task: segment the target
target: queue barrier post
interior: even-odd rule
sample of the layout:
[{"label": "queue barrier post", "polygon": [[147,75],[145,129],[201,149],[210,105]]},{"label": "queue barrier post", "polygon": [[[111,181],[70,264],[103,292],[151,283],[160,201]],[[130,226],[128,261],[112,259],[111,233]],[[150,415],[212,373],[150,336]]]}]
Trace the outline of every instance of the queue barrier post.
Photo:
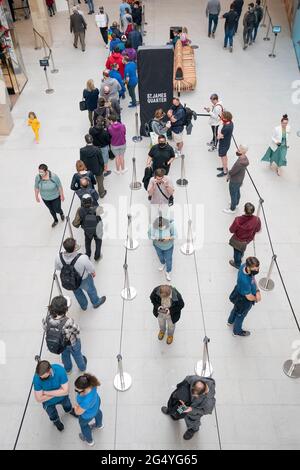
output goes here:
[{"label": "queue barrier post", "polygon": [[272,257],[272,258],[267,276],[267,277],[260,279],[259,284],[262,290],[267,291],[271,291],[274,289],[275,285],[274,281],[271,278],[272,273],[275,261],[276,261],[277,257],[278,256],[274,254]]},{"label": "queue barrier post", "polygon": [[136,170],[136,158],[134,157],[132,158],[133,168],[133,172],[132,181],[129,186],[131,190],[137,190],[141,189],[142,185],[142,183],[137,181]]},{"label": "queue barrier post", "polygon": [[142,141],[142,136],[140,135],[139,128],[138,117],[138,113],[136,110],[135,117],[135,125],[136,135],[132,138],[133,142],[137,143],[138,142]]},{"label": "queue barrier post", "polygon": [[127,238],[124,245],[128,250],[133,250],[137,249],[139,245],[138,241],[133,239],[132,222],[132,215],[130,214],[127,215],[128,219]]},{"label": "queue barrier post", "polygon": [[63,292],[62,289],[57,273],[55,273],[53,277],[54,277],[55,282],[59,293],[59,295],[63,296]]},{"label": "queue barrier post", "polygon": [[51,73],[58,73],[59,71],[55,66],[53,56],[52,50],[50,50],[50,57],[52,66]]},{"label": "queue barrier post", "polygon": [[264,27],[265,29],[266,25],[266,21],[267,7],[267,2],[265,2],[264,9],[264,13],[263,20],[261,26],[262,27]]},{"label": "queue barrier post", "polygon": [[114,380],[114,386],[117,390],[122,392],[126,391],[131,387],[132,383],[132,377],[127,373],[123,371],[123,368],[122,355],[120,354],[117,355],[118,367],[118,372]]},{"label": "queue barrier post", "polygon": [[45,91],[46,94],[50,94],[54,93],[54,89],[52,88],[51,87],[49,80],[47,71],[47,67],[45,65],[44,70],[45,76],[47,84],[47,89]]},{"label": "queue barrier post", "polygon": [[269,37],[271,26],[271,18],[269,15],[269,20],[268,27],[266,35],[263,39],[265,41],[270,41],[270,37]]},{"label": "queue barrier post", "polygon": [[293,342],[292,347],[294,351],[293,352],[290,359],[286,361],[285,362],[283,366],[283,370],[286,375],[291,378],[300,378],[300,341],[298,340],[297,340]]},{"label": "queue barrier post", "polygon": [[185,161],[184,163],[185,156],[183,155],[181,155],[181,175],[180,179],[177,180],[176,183],[179,186],[184,187],[188,185],[188,181],[185,176]]},{"label": "queue barrier post", "polygon": [[195,250],[193,242],[192,227],[192,220],[189,220],[188,223],[187,242],[181,246],[181,252],[185,255],[191,255],[193,254]]},{"label": "queue barrier post", "polygon": [[125,277],[124,288],[121,292],[121,297],[125,300],[131,301],[132,300],[136,297],[137,293],[136,289],[134,287],[130,286],[128,271],[128,267],[127,263],[123,263],[125,264],[123,265]]},{"label": "queue barrier post", "polygon": [[260,198],[257,210],[257,214],[256,214],[258,218],[260,215],[260,211],[261,213],[262,206],[264,202],[265,201],[261,198]]},{"label": "queue barrier post", "polygon": [[69,233],[70,238],[74,238],[72,227],[70,220],[70,218],[68,214],[66,217],[68,227]]},{"label": "queue barrier post", "polygon": [[273,46],[271,53],[269,55],[270,58],[275,58],[276,56],[275,51],[277,39],[278,34],[276,33],[274,33],[274,37]]},{"label": "queue barrier post", "polygon": [[203,353],[202,360],[198,361],[195,367],[195,372],[197,376],[209,378],[213,375],[213,369],[211,363],[209,362],[208,345],[209,341],[210,343],[210,339],[206,336],[205,335],[203,342],[204,343],[203,348]]}]

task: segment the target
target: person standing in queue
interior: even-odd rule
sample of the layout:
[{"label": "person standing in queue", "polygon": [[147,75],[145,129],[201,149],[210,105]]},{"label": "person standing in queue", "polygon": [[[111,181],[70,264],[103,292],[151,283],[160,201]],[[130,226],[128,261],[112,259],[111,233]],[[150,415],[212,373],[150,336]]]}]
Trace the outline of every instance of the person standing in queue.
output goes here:
[{"label": "person standing in queue", "polygon": [[222,163],[222,167],[218,167],[217,170],[221,172],[217,174],[217,177],[225,177],[228,173],[228,158],[227,154],[230,147],[233,133],[234,126],[232,120],[232,114],[228,111],[224,111],[221,118],[223,126],[221,130],[218,135],[219,144],[218,153]]}]

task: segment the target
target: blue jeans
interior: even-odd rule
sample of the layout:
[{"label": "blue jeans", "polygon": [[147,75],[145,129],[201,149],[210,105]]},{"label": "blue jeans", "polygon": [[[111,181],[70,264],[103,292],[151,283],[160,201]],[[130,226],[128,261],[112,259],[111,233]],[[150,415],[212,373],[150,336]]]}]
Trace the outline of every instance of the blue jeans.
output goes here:
[{"label": "blue jeans", "polygon": [[87,3],[89,8],[89,12],[94,12],[94,5],[93,0],[87,0]]},{"label": "blue jeans", "polygon": [[[209,14],[208,33],[210,37],[211,33],[211,32],[215,33],[217,28],[218,22],[218,15],[216,14]],[[212,24],[214,24],[213,28],[212,29]]]},{"label": "blue jeans", "polygon": [[136,96],[135,92],[136,84],[135,86],[131,86],[127,85],[128,91],[132,101],[132,105],[135,106],[136,106]]},{"label": "blue jeans", "polygon": [[166,272],[170,273],[172,270],[172,258],[173,254],[174,246],[167,250],[163,250],[158,247],[154,245],[154,247],[157,253],[159,259],[162,265],[166,265]]},{"label": "blue jeans", "polygon": [[243,259],[244,252],[242,252],[234,248],[234,262],[236,267],[240,268],[242,261],[242,257]]},{"label": "blue jeans", "polygon": [[259,24],[255,26],[253,30],[253,39],[252,37],[253,42],[255,41],[257,36],[259,25]]},{"label": "blue jeans", "polygon": [[80,287],[76,290],[75,289],[74,294],[80,306],[83,310],[86,310],[88,305],[88,301],[86,296],[83,291],[84,290],[86,291],[90,299],[91,303],[95,306],[99,304],[100,300],[100,299],[97,293],[92,276],[89,274],[87,278],[82,280]]},{"label": "blue jeans", "polygon": [[238,308],[235,305],[228,319],[228,323],[233,324],[233,330],[234,334],[241,334],[243,330],[242,327],[243,322],[252,307],[252,303],[250,302],[246,305],[242,307],[244,308]]},{"label": "blue jeans", "polygon": [[96,428],[97,427],[101,427],[102,425],[102,419],[103,415],[101,409],[100,411],[100,407],[96,415],[96,416],[88,420],[85,419],[80,416],[79,417],[79,423],[81,430],[81,432],[87,442],[92,442],[93,440],[91,429],[89,422],[95,419]]},{"label": "blue jeans", "polygon": [[230,29],[232,30],[226,28],[225,30],[224,47],[227,47],[229,41],[230,48],[231,47],[233,47],[233,43],[234,29]]},{"label": "blue jeans", "polygon": [[61,357],[64,367],[67,372],[69,372],[72,370],[72,366],[71,355],[72,355],[75,362],[80,371],[84,372],[86,369],[86,364],[81,351],[81,343],[80,339],[77,339],[76,343],[72,346],[72,345],[67,346],[65,350],[62,352]]},{"label": "blue jeans", "polygon": [[233,211],[235,210],[238,205],[240,201],[240,190],[241,184],[239,183],[234,183],[230,182],[229,185],[229,189],[231,200],[231,205],[230,209]]},{"label": "blue jeans", "polygon": [[72,409],[72,405],[69,396],[67,395],[68,396],[61,397],[61,401],[55,405],[47,405],[47,401],[42,404],[50,419],[53,422],[59,421],[60,419],[56,408],[57,404],[61,405],[66,413],[69,413]]}]

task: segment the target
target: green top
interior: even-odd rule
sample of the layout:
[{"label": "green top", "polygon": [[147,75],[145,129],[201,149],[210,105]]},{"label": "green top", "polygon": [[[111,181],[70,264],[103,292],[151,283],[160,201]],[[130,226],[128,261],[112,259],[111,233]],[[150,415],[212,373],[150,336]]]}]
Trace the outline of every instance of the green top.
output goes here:
[{"label": "green top", "polygon": [[42,199],[48,201],[53,200],[58,198],[60,194],[58,189],[62,187],[61,182],[58,176],[52,173],[48,180],[44,180],[39,176],[41,175],[37,175],[35,179],[35,189],[39,189]]}]

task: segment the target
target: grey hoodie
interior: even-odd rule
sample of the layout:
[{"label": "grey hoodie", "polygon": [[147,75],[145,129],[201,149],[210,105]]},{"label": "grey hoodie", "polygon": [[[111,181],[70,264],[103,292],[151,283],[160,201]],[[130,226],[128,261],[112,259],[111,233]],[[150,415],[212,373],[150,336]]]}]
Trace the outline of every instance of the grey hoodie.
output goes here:
[{"label": "grey hoodie", "polygon": [[207,17],[209,14],[218,15],[219,15],[220,11],[221,11],[221,7],[220,2],[219,0],[209,0],[207,5],[206,12]]},{"label": "grey hoodie", "polygon": [[188,429],[192,429],[195,432],[199,430],[201,417],[208,414],[212,414],[216,402],[215,397],[215,381],[210,378],[201,377],[196,375],[188,376],[184,379],[190,384],[191,392],[193,387],[197,381],[201,381],[207,385],[209,389],[209,393],[196,397],[192,397],[192,402],[190,406],[192,407],[192,411],[185,416],[185,422]]},{"label": "grey hoodie", "polygon": [[[103,96],[108,98],[109,99],[114,99],[119,100],[119,92],[122,89],[120,83],[115,79],[110,77],[103,80],[100,91],[100,96]],[[110,88],[110,92],[109,95],[105,95],[104,92],[104,87],[107,86]]]}]

